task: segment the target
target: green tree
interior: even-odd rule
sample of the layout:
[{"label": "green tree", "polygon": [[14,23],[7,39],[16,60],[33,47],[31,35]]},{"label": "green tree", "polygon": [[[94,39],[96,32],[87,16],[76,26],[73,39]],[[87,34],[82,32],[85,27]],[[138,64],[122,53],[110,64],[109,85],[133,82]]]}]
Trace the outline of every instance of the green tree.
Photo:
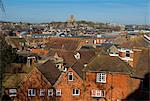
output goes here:
[{"label": "green tree", "polygon": [[14,61],[16,57],[16,53],[14,49],[11,49],[13,48],[9,45],[7,43],[5,40],[5,34],[4,36],[1,32],[0,35],[0,88],[1,86],[0,93],[0,97],[1,99],[2,91],[2,82],[4,74],[3,76],[3,74],[5,71],[7,66]]},{"label": "green tree", "polygon": [[15,49],[13,49],[10,45],[9,46],[5,40],[5,36],[3,35],[1,35],[0,38],[0,62],[2,67],[4,68],[5,67],[14,61],[16,57],[16,53]]}]

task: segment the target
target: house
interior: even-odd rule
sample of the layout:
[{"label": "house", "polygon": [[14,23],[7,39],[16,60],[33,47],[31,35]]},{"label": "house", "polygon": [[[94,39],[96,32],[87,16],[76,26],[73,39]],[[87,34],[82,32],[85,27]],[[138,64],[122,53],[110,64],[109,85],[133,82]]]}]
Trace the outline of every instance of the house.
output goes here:
[{"label": "house", "polygon": [[[85,99],[85,95],[84,95],[86,91],[85,90],[84,80],[85,76],[83,71],[82,71],[83,69],[89,61],[91,61],[92,58],[95,57],[96,54],[95,51],[83,50],[81,50],[77,52],[70,52],[72,53],[68,52],[62,52],[57,54],[64,59],[64,63],[67,64],[65,65],[70,67],[66,69],[68,70],[67,71],[62,73],[61,77],[59,79],[55,84],[54,87],[58,89],[61,89],[62,93],[60,98],[58,99],[61,101],[83,101]],[[68,57],[69,55],[69,59]]]},{"label": "house", "polygon": [[104,43],[108,43],[106,42],[110,41],[111,38],[97,38],[94,40],[94,44],[99,45]]},{"label": "house", "polygon": [[126,36],[126,38],[122,36],[117,38],[114,40],[114,45],[110,47],[107,51],[108,52],[110,56],[117,56],[121,59],[128,63],[133,67],[135,66],[133,66],[134,62],[134,58],[137,56],[135,54],[139,52],[140,51],[142,51],[138,48],[146,48],[150,47],[149,43],[150,43],[148,40],[149,39],[144,37],[146,36],[136,36],[132,37]]},{"label": "house", "polygon": [[[82,69],[84,68],[84,64],[88,62],[95,54],[95,51],[83,50],[78,51],[80,52],[68,52],[66,51],[58,52],[54,54],[54,58],[49,60],[43,64],[40,65],[33,68],[33,70],[28,74],[19,82],[17,87],[15,89],[11,89],[13,95],[14,93],[16,94],[11,97],[15,100],[13,101],[28,101],[32,100],[37,101],[43,101],[43,100],[47,101],[70,100],[75,100],[79,99],[82,100],[83,98],[84,87],[83,83],[83,79],[84,75],[83,76]],[[67,69],[62,71],[60,67],[67,67]],[[57,65],[58,62],[63,64],[61,66],[57,66],[58,64]]]},{"label": "house", "polygon": [[48,61],[41,65],[37,67],[33,67],[35,68],[25,77],[24,78],[17,89],[17,93],[16,96],[15,96],[13,101],[54,101],[55,98],[53,96],[53,92],[51,91],[55,90],[57,94],[57,89],[55,89],[52,87],[57,80],[61,74],[61,73],[55,66],[52,62],[52,61],[48,60],[50,61]]},{"label": "house", "polygon": [[126,100],[130,100],[134,101],[139,100],[143,100],[147,101],[150,100],[149,96],[150,94],[149,84],[150,76],[150,70],[149,66],[150,60],[150,53],[149,55],[150,49],[148,48],[140,48],[141,51],[135,53],[134,61],[135,61],[133,65],[134,65],[134,68],[133,68],[135,72],[135,75],[132,76],[132,78],[138,80],[136,79],[140,80],[140,86],[126,98]]},{"label": "house", "polygon": [[130,40],[127,40],[129,41],[123,43],[120,45],[120,49],[118,49],[119,53],[119,57],[123,60],[127,62],[133,67],[134,59],[135,54],[134,56],[134,54],[139,51],[141,51],[137,48],[142,48],[143,47],[148,48],[150,46],[148,42],[145,40],[143,36],[139,36],[139,37],[130,38]]},{"label": "house", "polygon": [[108,52],[110,56],[119,56],[119,53],[117,45],[112,45],[107,49],[107,53]]},{"label": "house", "polygon": [[[109,56],[103,49],[97,50],[90,49],[92,50],[83,49],[78,51],[56,50],[58,49],[52,50],[49,54],[51,58],[43,64],[37,65],[33,68],[31,72],[20,79],[18,83],[16,83],[17,87],[11,87],[9,90],[9,94],[14,101],[102,101],[100,100],[108,101],[110,100],[115,101],[119,100],[128,99],[128,98],[132,99],[134,98],[129,96],[140,87],[145,84],[144,76],[149,72],[148,64],[149,56],[147,56],[149,49],[147,48],[140,48],[136,55],[134,63],[134,68],[116,56]],[[143,95],[147,94],[147,84],[142,91],[137,94]],[[141,57],[143,59],[141,62]]]},{"label": "house", "polygon": [[126,63],[119,58],[117,57],[112,57],[108,55],[107,55],[100,54],[96,57],[90,62],[87,65],[84,69],[83,71],[85,72],[85,91],[86,101],[102,101],[100,100],[109,101],[114,101],[121,100],[125,98],[136,89],[139,87],[140,81],[131,78],[132,74],[134,74],[133,70],[132,70],[131,66]]}]

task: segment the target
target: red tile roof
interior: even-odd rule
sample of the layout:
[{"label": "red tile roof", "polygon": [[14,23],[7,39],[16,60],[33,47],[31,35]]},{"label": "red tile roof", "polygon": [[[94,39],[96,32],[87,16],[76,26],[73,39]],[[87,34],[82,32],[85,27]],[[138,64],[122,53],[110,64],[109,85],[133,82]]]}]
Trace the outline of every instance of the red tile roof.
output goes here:
[{"label": "red tile roof", "polygon": [[46,44],[46,48],[49,49],[58,49],[71,50],[77,50],[78,47],[80,43],[81,39],[79,38],[50,38],[49,42]]}]

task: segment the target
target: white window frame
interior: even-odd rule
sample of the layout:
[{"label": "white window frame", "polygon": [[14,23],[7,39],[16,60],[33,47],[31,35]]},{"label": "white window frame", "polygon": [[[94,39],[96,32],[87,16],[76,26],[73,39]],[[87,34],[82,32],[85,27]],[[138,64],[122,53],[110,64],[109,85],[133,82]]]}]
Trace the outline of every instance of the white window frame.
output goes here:
[{"label": "white window frame", "polygon": [[[92,90],[91,92],[91,96],[94,97],[100,97],[104,98],[106,95],[106,94],[105,90]],[[104,92],[104,96],[103,94]]]},{"label": "white window frame", "polygon": [[61,89],[56,89],[56,96],[61,96]]},{"label": "white window frame", "polygon": [[96,82],[105,83],[106,83],[106,73],[97,73]]},{"label": "white window frame", "polygon": [[[28,97],[29,96],[36,96],[36,89],[28,89]],[[29,94],[30,90],[31,92],[31,94]],[[34,92],[34,93],[33,94],[33,92]]]},{"label": "white window frame", "polygon": [[67,68],[65,66],[63,69],[63,72],[66,72],[67,70]]},{"label": "white window frame", "polygon": [[46,91],[47,90],[43,89],[40,89],[40,96],[45,96],[46,94],[45,90]]},{"label": "white window frame", "polygon": [[[73,72],[68,72],[68,81],[72,81],[73,81]],[[72,79],[70,80],[69,77],[70,76],[72,76]]]},{"label": "white window frame", "polygon": [[48,89],[48,96],[53,96],[53,89]]},{"label": "white window frame", "polygon": [[9,89],[9,96],[11,97],[16,96],[17,92],[17,90],[15,89]]},{"label": "white window frame", "polygon": [[[72,89],[72,95],[75,96],[79,96],[80,94],[80,89],[76,89]],[[77,90],[78,90],[78,94],[77,95]]]}]

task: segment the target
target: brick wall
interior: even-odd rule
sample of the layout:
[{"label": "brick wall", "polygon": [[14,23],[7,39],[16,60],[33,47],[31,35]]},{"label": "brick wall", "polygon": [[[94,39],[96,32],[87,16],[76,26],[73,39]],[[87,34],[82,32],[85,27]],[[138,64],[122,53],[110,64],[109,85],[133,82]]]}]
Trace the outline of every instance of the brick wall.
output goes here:
[{"label": "brick wall", "polygon": [[[61,89],[62,93],[61,97],[57,97],[56,99],[60,101],[83,101],[83,88],[84,88],[82,79],[75,73],[77,72],[74,72],[75,71],[71,69],[73,68],[69,68],[69,70],[65,73],[61,75],[61,76],[55,85],[54,85],[56,89]],[[73,96],[72,94],[72,90],[75,88],[79,88],[80,90],[80,95],[78,96]],[[73,78],[74,77],[73,81],[68,81],[68,74],[67,76],[68,72],[73,72]]]},{"label": "brick wall", "polygon": [[[27,77],[25,77],[20,86],[20,88],[18,88],[18,92],[16,98],[15,96],[14,101],[47,101],[51,100],[51,96],[50,98],[47,94],[47,89],[51,87],[51,85],[45,78],[41,73],[42,72],[39,72],[37,68],[34,68],[31,72]],[[36,88],[37,92],[36,91],[36,96],[32,97],[29,97],[28,94],[28,89],[29,89],[31,88]],[[41,97],[39,96],[40,94],[40,89],[45,89],[46,91],[46,95],[45,97]]]},{"label": "brick wall", "polygon": [[107,74],[107,80],[105,84],[99,83],[96,82],[96,73],[92,73],[88,72],[90,73],[86,73],[86,95],[85,93],[86,97],[86,101],[91,101],[95,99],[93,98],[92,98],[90,94],[91,94],[91,90],[97,89],[101,90],[105,90],[106,92],[106,99],[107,101],[112,99],[112,101],[116,101],[118,99],[123,99],[125,98],[131,93],[138,88],[140,84],[140,80],[136,79],[131,79],[129,75],[116,73],[111,74]]}]

